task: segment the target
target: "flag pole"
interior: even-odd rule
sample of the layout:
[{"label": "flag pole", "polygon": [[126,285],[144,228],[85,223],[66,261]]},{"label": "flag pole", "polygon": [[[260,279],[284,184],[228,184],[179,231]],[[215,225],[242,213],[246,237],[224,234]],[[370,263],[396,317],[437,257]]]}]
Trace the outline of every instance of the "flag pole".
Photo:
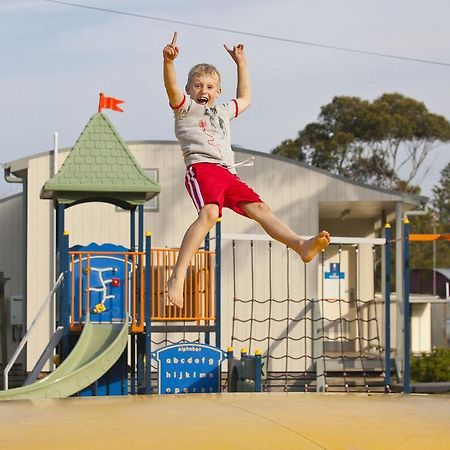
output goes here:
[{"label": "flag pole", "polygon": [[103,100],[104,94],[102,93],[99,94],[99,99],[98,112],[99,114],[102,110],[103,106]]}]

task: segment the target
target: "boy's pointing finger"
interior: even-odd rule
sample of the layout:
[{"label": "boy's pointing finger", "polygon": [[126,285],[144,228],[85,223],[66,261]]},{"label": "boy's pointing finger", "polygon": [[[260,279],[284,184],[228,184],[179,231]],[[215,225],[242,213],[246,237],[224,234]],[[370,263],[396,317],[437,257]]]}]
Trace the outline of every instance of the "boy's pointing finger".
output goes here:
[{"label": "boy's pointing finger", "polygon": [[172,40],[171,45],[176,45],[177,39],[177,32],[174,32]]}]

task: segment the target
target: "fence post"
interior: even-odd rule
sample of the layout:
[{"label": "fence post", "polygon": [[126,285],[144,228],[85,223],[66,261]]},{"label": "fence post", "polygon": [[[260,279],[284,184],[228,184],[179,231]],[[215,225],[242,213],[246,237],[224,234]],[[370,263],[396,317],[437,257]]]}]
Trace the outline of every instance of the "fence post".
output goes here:
[{"label": "fence post", "polygon": [[215,242],[216,246],[215,271],[215,327],[216,347],[221,348],[221,219],[219,218],[216,223],[216,238]]},{"label": "fence post", "polygon": [[[130,357],[131,361],[130,378],[130,390],[132,396],[136,393],[136,345],[137,339],[135,334],[131,333],[130,338]],[[129,215],[130,223],[130,246],[129,244],[130,251],[134,251],[136,243],[136,219],[135,214],[136,208],[130,209],[130,217]],[[128,263],[128,258],[127,257],[125,267]]]},{"label": "fence post", "polygon": [[385,264],[385,336],[385,392],[387,393],[391,392],[390,386],[391,382],[391,317],[390,310],[391,304],[390,300],[391,290],[391,241],[392,232],[390,224],[386,222],[385,229]]},{"label": "fence post", "polygon": [[410,393],[410,263],[409,259],[410,255],[409,246],[409,221],[406,217],[403,221],[403,231],[404,267],[404,372],[403,389],[404,393]]},{"label": "fence post", "polygon": [[151,333],[152,307],[152,267],[151,244],[151,233],[147,232],[145,237],[146,243],[145,247],[146,249],[145,259],[146,257],[145,286],[145,353],[146,357],[145,364],[145,393],[150,395],[151,391]]},{"label": "fence post", "polygon": [[[60,307],[60,322],[64,329],[61,345],[60,357],[62,362],[67,357],[70,351],[70,313],[71,315],[70,307],[71,303],[70,294],[70,271],[69,248],[69,233],[65,230],[62,239],[62,245],[60,249],[60,258],[61,270],[64,274],[63,286]],[[86,316],[89,316],[89,311],[86,311]]]},{"label": "fence post", "polygon": [[[211,251],[210,250],[210,232],[208,232],[205,237],[204,244],[204,250],[207,252]],[[205,333],[205,344],[209,345],[210,343],[210,332],[208,331],[206,332]],[[205,261],[207,261],[206,263],[208,266],[208,273],[210,269],[210,261],[209,256],[206,256],[205,254]]]}]

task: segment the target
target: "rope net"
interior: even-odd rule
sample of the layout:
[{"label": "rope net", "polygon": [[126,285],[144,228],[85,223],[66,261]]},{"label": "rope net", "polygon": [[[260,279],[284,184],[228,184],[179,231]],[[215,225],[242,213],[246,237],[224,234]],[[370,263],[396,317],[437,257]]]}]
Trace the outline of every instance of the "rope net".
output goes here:
[{"label": "rope net", "polygon": [[[233,240],[224,246],[224,259],[231,259],[232,282],[227,295],[232,297],[231,346],[235,348],[246,347],[250,354],[259,348],[263,353],[263,386],[266,391],[280,390],[289,391],[384,391],[384,357],[380,335],[379,318],[383,310],[381,299],[375,297],[375,252],[373,246],[368,244],[352,245],[331,245],[321,254],[317,263],[304,264],[295,252],[277,243],[269,241],[253,241]],[[223,304],[229,301],[224,295]]]}]

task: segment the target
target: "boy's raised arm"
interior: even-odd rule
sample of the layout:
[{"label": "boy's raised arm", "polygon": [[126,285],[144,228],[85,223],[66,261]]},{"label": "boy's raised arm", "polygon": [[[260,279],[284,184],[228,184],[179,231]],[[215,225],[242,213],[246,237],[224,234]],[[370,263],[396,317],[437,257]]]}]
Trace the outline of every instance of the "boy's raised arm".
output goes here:
[{"label": "boy's raised arm", "polygon": [[171,42],[164,47],[163,52],[163,71],[164,83],[170,105],[174,107],[178,106],[183,101],[184,95],[182,91],[177,84],[175,67],[174,62],[179,53],[179,49],[177,45],[177,33],[175,31]]},{"label": "boy's raised arm", "polygon": [[250,106],[251,102],[251,83],[244,51],[244,44],[239,44],[230,48],[224,43],[224,47],[235,62],[237,67],[237,80],[236,99],[238,103],[239,113],[242,112]]}]

